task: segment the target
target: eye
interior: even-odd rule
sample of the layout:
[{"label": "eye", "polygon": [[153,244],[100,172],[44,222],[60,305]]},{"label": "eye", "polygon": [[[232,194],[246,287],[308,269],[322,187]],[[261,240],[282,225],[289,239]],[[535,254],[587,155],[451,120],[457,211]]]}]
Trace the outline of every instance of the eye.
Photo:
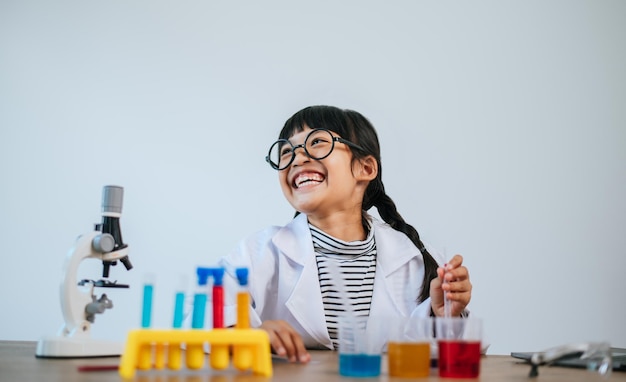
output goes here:
[{"label": "eye", "polygon": [[323,145],[328,144],[330,143],[332,139],[332,135],[327,131],[321,130],[322,131],[318,131],[308,138],[308,145],[311,147]]},{"label": "eye", "polygon": [[281,148],[280,152],[280,156],[282,157],[289,156],[291,155],[293,150],[291,146],[285,145]]},{"label": "eye", "polygon": [[327,142],[323,139],[318,137],[311,139],[311,145],[313,146]]}]

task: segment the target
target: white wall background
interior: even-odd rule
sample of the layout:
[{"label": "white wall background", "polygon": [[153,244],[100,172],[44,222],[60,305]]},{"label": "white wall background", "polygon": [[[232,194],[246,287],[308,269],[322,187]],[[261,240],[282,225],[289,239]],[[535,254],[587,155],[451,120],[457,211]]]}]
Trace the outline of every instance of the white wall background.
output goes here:
[{"label": "white wall background", "polygon": [[[142,276],[151,271],[157,275],[154,326],[169,326],[177,275],[192,275],[197,265],[211,265],[247,235],[268,225],[285,223],[293,216],[263,155],[286,119],[303,106],[329,104],[360,111],[376,125],[382,142],[385,185],[404,216],[433,246],[464,254],[474,286],[471,310],[484,318],[493,354],[539,349],[565,343],[590,340],[609,340],[616,346],[626,347],[624,283],[626,228],[626,1],[401,1],[383,2],[365,1],[187,1],[183,2],[69,1],[4,1],[0,3],[0,248],[0,340],[32,340],[54,333],[62,323],[58,291],[63,259],[76,238],[100,221],[101,190],[108,183],[125,187],[122,228],[135,268],[128,273],[121,265],[111,269],[111,280],[132,284],[129,290],[108,291],[116,306],[96,319],[93,336],[123,339],[127,330],[139,326]],[[84,261],[80,277],[98,279],[101,271],[100,261]]]}]

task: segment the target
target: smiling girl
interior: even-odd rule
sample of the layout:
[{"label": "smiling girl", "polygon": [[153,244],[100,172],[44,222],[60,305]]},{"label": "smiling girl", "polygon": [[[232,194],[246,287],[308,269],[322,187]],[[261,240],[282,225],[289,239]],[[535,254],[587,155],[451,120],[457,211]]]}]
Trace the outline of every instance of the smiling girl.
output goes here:
[{"label": "smiling girl", "polygon": [[[232,277],[226,279],[230,286],[227,290],[236,290],[236,278],[231,270],[237,267],[248,267],[250,271],[251,325],[268,331],[273,351],[291,361],[308,362],[311,358],[306,349],[335,349],[337,345],[337,317],[347,311],[360,316],[388,315],[407,316],[443,316],[445,290],[454,316],[463,315],[471,297],[469,274],[460,255],[455,255],[445,266],[445,273],[420,238],[418,232],[401,217],[383,185],[379,143],[376,131],[369,121],[359,113],[330,106],[312,106],[299,111],[286,121],[277,141],[272,144],[266,160],[277,173],[284,196],[296,211],[296,216],[287,225],[270,227],[247,238],[230,254],[220,261]],[[227,296],[227,320],[234,324],[235,298]],[[374,206],[383,222],[369,213]]]}]

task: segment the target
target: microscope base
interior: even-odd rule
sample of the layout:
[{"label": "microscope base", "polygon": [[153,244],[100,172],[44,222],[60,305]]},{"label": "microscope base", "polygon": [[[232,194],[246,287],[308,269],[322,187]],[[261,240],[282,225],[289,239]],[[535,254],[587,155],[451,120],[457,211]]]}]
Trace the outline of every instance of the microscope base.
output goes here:
[{"label": "microscope base", "polygon": [[106,357],[118,357],[123,353],[124,347],[124,343],[101,340],[87,339],[79,339],[66,337],[53,336],[40,339],[37,344],[36,357],[41,358],[83,358]]}]

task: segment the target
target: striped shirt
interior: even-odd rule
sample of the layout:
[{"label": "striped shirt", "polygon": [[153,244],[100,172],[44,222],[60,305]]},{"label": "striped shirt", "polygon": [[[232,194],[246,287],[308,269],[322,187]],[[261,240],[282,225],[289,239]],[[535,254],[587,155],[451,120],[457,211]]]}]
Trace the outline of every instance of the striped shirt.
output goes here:
[{"label": "striped shirt", "polygon": [[315,227],[309,224],[312,237],[318,270],[318,276],[321,292],[327,328],[335,349],[338,349],[338,317],[344,312],[350,312],[356,316],[368,316],[373,292],[376,261],[376,248],[372,226],[370,229],[367,238],[363,241],[346,242],[332,237]]}]

